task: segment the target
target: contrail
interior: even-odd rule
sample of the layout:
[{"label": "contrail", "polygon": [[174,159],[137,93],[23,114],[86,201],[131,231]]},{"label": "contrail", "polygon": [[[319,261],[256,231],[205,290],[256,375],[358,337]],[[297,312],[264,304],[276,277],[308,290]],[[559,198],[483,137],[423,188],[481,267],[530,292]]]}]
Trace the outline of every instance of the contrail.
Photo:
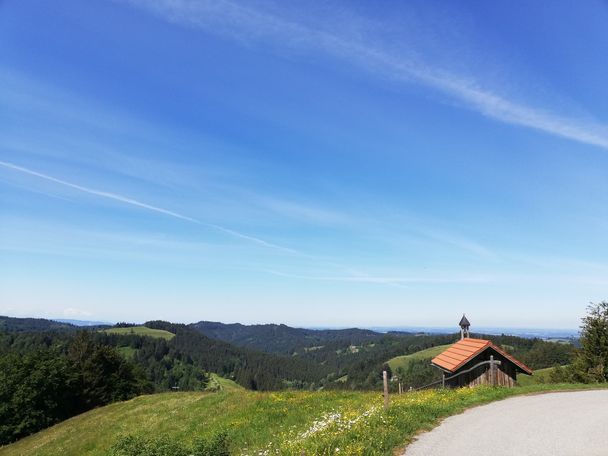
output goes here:
[{"label": "contrail", "polygon": [[0,161],[0,166],[16,171],[33,176],[86,193],[100,197],[117,201],[126,204],[170,216],[184,221],[211,228],[234,237],[247,240],[262,246],[294,254],[300,254],[296,250],[271,243],[253,236],[242,233],[216,224],[204,222],[200,220],[166,209],[139,201],[125,196],[109,192],[98,190],[83,186],[70,182],[20,166],[8,162]]},{"label": "contrail", "polygon": [[[271,243],[259,238],[215,224],[206,222],[157,206],[152,205],[118,194],[94,189],[67,181],[24,167],[8,162],[0,161],[0,166],[15,171],[49,181],[85,193],[112,200],[172,217],[188,222],[213,229],[222,233],[260,245],[264,247],[274,249],[304,258],[319,259],[318,257],[286,247]],[[330,261],[329,265],[343,271],[347,275],[333,276],[318,276],[296,275],[274,270],[266,270],[267,273],[277,276],[305,280],[340,282],[355,282],[394,286],[400,288],[419,283],[444,283],[475,282],[484,281],[484,277],[442,279],[411,277],[380,277],[357,273],[353,274],[351,270]]]},{"label": "contrail", "polygon": [[[241,2],[219,1],[125,0],[129,3],[160,17],[169,22],[184,26],[199,28],[242,43],[260,43],[287,52],[294,49],[308,51],[320,50],[332,56],[349,62],[375,74],[404,83],[416,82],[439,91],[465,104],[469,108],[483,115],[505,123],[522,126],[583,143],[608,149],[608,126],[599,122],[565,116],[508,98],[490,89],[483,89],[475,79],[465,78],[409,57],[370,43],[372,39],[362,39],[357,35],[329,32],[284,18],[279,15],[261,11]],[[424,55],[423,49],[418,49],[420,55]]]}]

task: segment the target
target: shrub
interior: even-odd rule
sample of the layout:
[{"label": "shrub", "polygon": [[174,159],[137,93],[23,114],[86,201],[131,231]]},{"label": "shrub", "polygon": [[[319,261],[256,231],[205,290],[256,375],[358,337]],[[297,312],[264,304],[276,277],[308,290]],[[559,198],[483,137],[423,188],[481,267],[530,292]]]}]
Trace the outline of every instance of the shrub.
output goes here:
[{"label": "shrub", "polygon": [[199,439],[195,444],[192,451],[193,456],[229,456],[229,442],[228,435],[224,430],[223,432],[218,433],[209,440]]},{"label": "shrub", "polygon": [[109,452],[109,456],[188,456],[191,454],[185,446],[167,437],[149,438],[141,436],[127,436],[119,439]]},{"label": "shrub", "polygon": [[188,445],[166,437],[158,437],[136,436],[129,435],[121,437],[110,449],[109,456],[229,456],[229,440],[226,432],[221,432],[216,434],[211,439],[199,439],[192,445]]}]

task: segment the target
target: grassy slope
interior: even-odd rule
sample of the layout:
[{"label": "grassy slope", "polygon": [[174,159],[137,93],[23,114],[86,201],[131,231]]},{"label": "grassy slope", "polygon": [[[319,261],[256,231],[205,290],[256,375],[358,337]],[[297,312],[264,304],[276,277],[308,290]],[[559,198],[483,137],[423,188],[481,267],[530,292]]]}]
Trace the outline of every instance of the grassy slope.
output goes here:
[{"label": "grassy slope", "polygon": [[519,386],[525,386],[537,384],[547,383],[550,373],[555,369],[552,367],[548,368],[540,369],[534,371],[532,376],[522,374],[518,374],[517,379]]},{"label": "grassy slope", "polygon": [[209,383],[207,386],[207,391],[222,391],[226,392],[245,391],[245,388],[233,381],[229,379],[224,378],[214,373],[210,373],[210,378]]},{"label": "grassy slope", "polygon": [[433,347],[413,353],[409,355],[400,356],[390,359],[388,363],[392,371],[395,371],[399,367],[406,368],[407,364],[412,360],[429,359],[433,358],[442,352],[450,346],[449,344],[447,345],[442,345]]},{"label": "grassy slope", "polygon": [[341,455],[391,455],[394,449],[410,441],[417,432],[431,428],[443,417],[463,411],[465,408],[518,394],[556,390],[594,388],[599,385],[534,385],[525,387],[507,389],[482,387],[418,392],[392,396],[390,409],[383,413],[381,394],[373,392],[295,392],[259,393],[243,390],[225,390],[215,393],[166,393],[138,397],[130,401],[110,405],[73,418],[0,450],[0,456],[31,455],[103,455],[120,434],[143,433],[150,435],[166,435],[188,442],[199,436],[207,436],[225,428],[229,432],[235,454],[253,455],[264,449],[280,449],[281,454],[298,455],[304,450],[309,454],[324,455],[335,454],[338,447]]},{"label": "grassy slope", "polygon": [[118,328],[111,328],[103,331],[113,334],[126,335],[133,334],[142,336],[146,336],[159,338],[163,338],[167,340],[172,339],[175,335],[168,331],[156,329],[152,329],[144,326],[134,326],[136,327]]}]

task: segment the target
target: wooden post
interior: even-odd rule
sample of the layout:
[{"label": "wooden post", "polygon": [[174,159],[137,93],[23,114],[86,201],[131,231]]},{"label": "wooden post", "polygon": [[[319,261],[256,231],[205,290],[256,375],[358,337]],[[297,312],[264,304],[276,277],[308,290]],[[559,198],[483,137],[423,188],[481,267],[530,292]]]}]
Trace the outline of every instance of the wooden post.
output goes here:
[{"label": "wooden post", "polygon": [[386,370],[384,370],[383,373],[383,377],[384,397],[384,408],[388,410],[389,403],[388,382],[388,375]]},{"label": "wooden post", "polygon": [[402,393],[402,386],[401,382],[399,382],[398,387],[399,395],[403,394]]},{"label": "wooden post", "polygon": [[445,372],[442,372],[442,388],[446,387],[445,386]]},{"label": "wooden post", "polygon": [[494,357],[492,354],[490,357],[490,381],[492,386],[496,386],[496,375],[495,368]]}]

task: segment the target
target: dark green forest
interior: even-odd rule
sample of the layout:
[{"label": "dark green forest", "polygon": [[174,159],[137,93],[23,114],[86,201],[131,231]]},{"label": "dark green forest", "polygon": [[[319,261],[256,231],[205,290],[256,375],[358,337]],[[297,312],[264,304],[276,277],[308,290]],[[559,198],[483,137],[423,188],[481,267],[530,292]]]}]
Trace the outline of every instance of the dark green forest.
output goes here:
[{"label": "dark green forest", "polygon": [[[0,444],[6,444],[82,412],[116,401],[129,399],[139,394],[153,391],[152,387],[139,367],[126,361],[115,348],[96,342],[88,332],[73,332],[69,338],[57,333],[39,333],[31,337],[24,333],[2,334],[0,358]],[[54,342],[57,335],[62,340]]]},{"label": "dark green forest", "polygon": [[317,330],[291,327],[281,324],[244,325],[239,323],[227,324],[216,322],[201,321],[190,325],[210,338],[226,341],[235,345],[254,349],[268,353],[291,355],[300,353],[307,348],[322,345],[336,341],[340,344],[358,345],[378,338],[379,333],[369,330],[355,328],[332,330]]},{"label": "dark green forest", "polygon": [[48,331],[49,330],[73,330],[75,331],[79,328],[67,323],[62,323],[51,320],[36,318],[15,318],[3,316],[0,316],[0,331],[23,332]]}]

